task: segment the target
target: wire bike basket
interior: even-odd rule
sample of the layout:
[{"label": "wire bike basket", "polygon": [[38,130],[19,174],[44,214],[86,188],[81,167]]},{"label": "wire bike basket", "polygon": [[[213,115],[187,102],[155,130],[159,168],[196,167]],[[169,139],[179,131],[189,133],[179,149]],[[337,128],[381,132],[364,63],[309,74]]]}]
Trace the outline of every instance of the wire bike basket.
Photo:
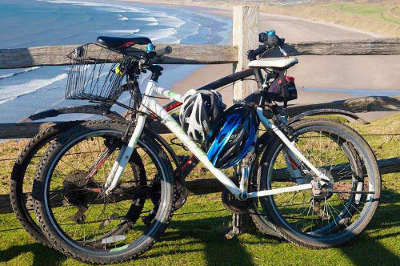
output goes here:
[{"label": "wire bike basket", "polygon": [[125,67],[126,63],[121,54],[95,43],[89,43],[75,48],[73,52],[67,55],[71,60],[71,66],[68,74],[65,97],[66,99],[98,101],[103,102],[115,102],[121,94],[123,89],[121,84],[125,76]]}]

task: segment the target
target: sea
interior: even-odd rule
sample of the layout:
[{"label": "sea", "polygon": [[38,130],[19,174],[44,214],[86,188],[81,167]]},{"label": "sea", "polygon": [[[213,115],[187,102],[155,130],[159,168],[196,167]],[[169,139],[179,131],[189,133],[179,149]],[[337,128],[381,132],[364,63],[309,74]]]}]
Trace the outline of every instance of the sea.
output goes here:
[{"label": "sea", "polygon": [[[183,44],[227,44],[231,41],[232,21],[226,18],[210,14],[196,12],[192,9],[159,6],[126,2],[109,1],[59,0],[0,0],[0,49],[33,47],[38,46],[81,44],[96,42],[97,37],[101,35],[124,37],[135,37],[142,36],[149,37],[154,43]],[[69,66],[42,66],[19,69],[0,70],[0,123],[16,122],[31,115],[45,110],[72,105],[88,104],[83,101],[64,100],[64,94]],[[160,80],[161,87],[169,88],[178,81],[186,77],[201,66],[195,65],[168,66]],[[89,118],[85,116],[69,117],[59,117],[58,120],[82,119]]]}]

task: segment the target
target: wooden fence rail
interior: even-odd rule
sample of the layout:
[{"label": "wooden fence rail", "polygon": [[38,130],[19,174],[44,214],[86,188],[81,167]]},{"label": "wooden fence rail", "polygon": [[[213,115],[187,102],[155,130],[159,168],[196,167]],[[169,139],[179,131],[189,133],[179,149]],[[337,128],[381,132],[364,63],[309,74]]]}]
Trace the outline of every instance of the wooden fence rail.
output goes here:
[{"label": "wooden fence rail", "polygon": [[[391,97],[385,96],[371,96],[367,97],[363,97],[337,101],[318,104],[300,105],[289,106],[286,110],[287,114],[291,116],[307,111],[323,108],[332,108],[346,110],[355,113],[381,111],[400,111],[400,96],[395,96]],[[0,139],[11,139],[30,138],[34,136],[42,129],[55,124],[64,123],[68,122],[24,122],[22,123],[0,123]],[[157,133],[170,133],[166,128],[157,124],[152,126],[153,129],[157,129]]]},{"label": "wooden fence rail", "polygon": [[[190,195],[201,195],[218,192],[222,192],[224,187],[217,179],[214,178],[210,179],[198,179],[185,182]],[[378,163],[381,174],[386,174],[400,172],[400,157],[394,157],[396,158],[385,159],[379,160]],[[0,196],[0,214],[12,213],[12,208],[10,203],[9,194],[5,194]],[[289,177],[288,173],[282,169],[274,170],[274,174],[283,181],[288,181]],[[31,201],[32,196],[31,193],[25,193],[24,196],[28,203],[28,206]],[[339,165],[334,167],[339,171],[340,169],[344,169],[347,165]],[[62,199],[58,201],[58,205],[62,204]],[[118,200],[127,200],[127,198],[119,198]],[[351,176],[347,177],[351,179]]]},{"label": "wooden fence rail", "polygon": [[[333,41],[302,42],[300,43],[286,44],[285,49],[291,55],[392,55],[400,55],[400,38],[395,38],[389,39],[385,38],[383,39],[353,40]],[[0,49],[0,69],[5,69],[22,68],[38,66],[48,66],[67,65],[71,63],[67,55],[79,45],[61,45],[57,46],[34,47],[13,49]],[[172,44],[173,52],[169,55],[164,57],[163,64],[226,64],[238,62],[238,51],[236,47],[225,45],[190,45]],[[278,52],[276,53],[269,53],[268,56],[282,56]],[[158,44],[157,48],[165,47],[167,44]],[[113,56],[110,62],[121,57]],[[137,47],[143,49],[143,47]]]}]

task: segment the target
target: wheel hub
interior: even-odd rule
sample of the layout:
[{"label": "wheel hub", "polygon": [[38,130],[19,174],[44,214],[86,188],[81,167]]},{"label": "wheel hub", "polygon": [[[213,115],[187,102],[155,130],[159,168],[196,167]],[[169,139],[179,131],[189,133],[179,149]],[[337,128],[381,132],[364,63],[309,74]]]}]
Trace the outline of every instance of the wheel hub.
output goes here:
[{"label": "wheel hub", "polygon": [[322,183],[319,177],[318,176],[310,183],[313,185],[312,190],[314,200],[318,201],[325,200],[329,198],[333,195],[332,191],[334,187],[334,184],[333,177],[330,172],[324,169],[319,169],[325,176],[329,177],[330,181],[328,183],[324,182]]},{"label": "wheel hub", "polygon": [[89,203],[92,197],[91,197],[93,189],[96,188],[96,183],[87,179],[87,172],[77,170],[72,172],[67,176],[65,178],[63,182],[63,197],[64,203],[73,205],[77,207],[77,212],[72,216],[72,220],[78,223],[82,223],[85,221],[85,217],[84,213],[87,211]]}]

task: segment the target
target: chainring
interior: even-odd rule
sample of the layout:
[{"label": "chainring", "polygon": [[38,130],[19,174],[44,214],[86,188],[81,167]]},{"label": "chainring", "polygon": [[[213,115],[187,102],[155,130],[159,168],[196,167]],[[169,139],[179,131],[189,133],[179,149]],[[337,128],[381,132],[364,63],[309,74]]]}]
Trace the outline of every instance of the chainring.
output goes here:
[{"label": "chainring", "polygon": [[[242,201],[237,199],[227,188],[224,188],[224,189],[221,195],[222,201],[226,209],[235,214],[242,214],[247,213],[248,210],[250,206],[250,202],[251,201],[247,200]],[[237,185],[238,181],[233,179],[232,181]]]}]

